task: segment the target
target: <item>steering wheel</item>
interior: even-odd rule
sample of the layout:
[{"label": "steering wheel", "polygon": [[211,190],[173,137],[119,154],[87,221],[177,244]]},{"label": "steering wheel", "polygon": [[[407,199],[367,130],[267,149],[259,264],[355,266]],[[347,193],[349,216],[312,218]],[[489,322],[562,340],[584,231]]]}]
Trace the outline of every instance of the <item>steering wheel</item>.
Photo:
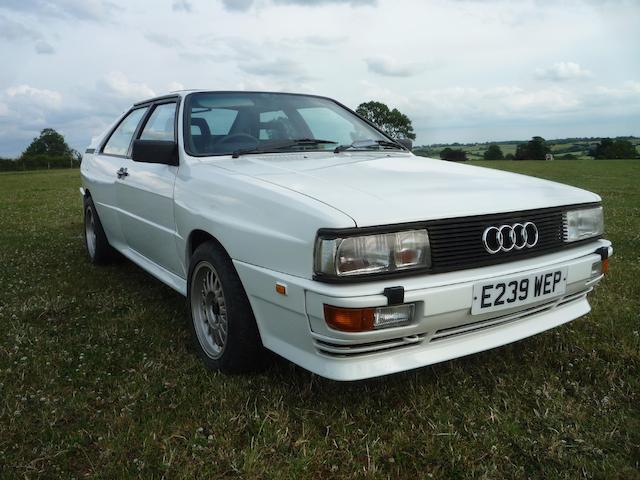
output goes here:
[{"label": "steering wheel", "polygon": [[259,142],[257,138],[249,134],[243,133],[237,133],[224,137],[217,142],[218,146],[226,144],[232,144],[236,143],[245,144],[251,143],[250,147],[255,147]]}]

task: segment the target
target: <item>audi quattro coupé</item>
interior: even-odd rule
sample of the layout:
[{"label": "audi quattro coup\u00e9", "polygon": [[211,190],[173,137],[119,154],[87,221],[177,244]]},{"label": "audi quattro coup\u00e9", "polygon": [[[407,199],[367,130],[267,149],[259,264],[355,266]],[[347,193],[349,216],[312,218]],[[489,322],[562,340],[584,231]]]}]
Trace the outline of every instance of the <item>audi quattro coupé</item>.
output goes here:
[{"label": "audi quattro coup\u00e9", "polygon": [[91,263],[104,264],[120,253],[187,298],[192,337],[197,352],[207,367],[233,373],[260,367],[266,348],[317,374],[336,380],[356,380],[412,369],[504,345],[574,320],[590,311],[587,295],[604,276],[613,247],[603,236],[603,212],[600,196],[585,190],[522,175],[415,156],[407,141],[395,139],[336,101],[320,96],[256,92],[183,91],[136,103],[86,149],[81,166],[86,247]]}]

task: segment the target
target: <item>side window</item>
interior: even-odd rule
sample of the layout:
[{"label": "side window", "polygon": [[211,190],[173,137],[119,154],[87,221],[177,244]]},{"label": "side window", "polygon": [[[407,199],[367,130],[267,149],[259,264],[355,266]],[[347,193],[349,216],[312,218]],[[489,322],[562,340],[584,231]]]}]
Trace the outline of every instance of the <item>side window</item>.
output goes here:
[{"label": "side window", "polygon": [[147,111],[147,107],[132,110],[118,126],[112,134],[103,149],[103,153],[111,155],[115,155],[126,156],[134,134],[141,120]]},{"label": "side window", "polygon": [[159,104],[155,107],[143,129],[140,139],[145,140],[158,140],[173,141],[175,138],[175,119],[176,103]]}]

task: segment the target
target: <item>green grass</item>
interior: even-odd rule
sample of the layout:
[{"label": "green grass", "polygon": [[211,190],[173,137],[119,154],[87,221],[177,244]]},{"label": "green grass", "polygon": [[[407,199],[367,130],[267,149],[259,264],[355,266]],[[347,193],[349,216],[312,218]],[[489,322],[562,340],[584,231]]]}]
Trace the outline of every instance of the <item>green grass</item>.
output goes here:
[{"label": "green grass", "polygon": [[0,183],[0,478],[197,478],[457,478],[640,478],[640,161],[575,161],[571,162],[483,162],[478,164],[549,178],[593,190],[603,195],[608,235],[616,248],[610,275],[592,296],[593,313],[580,320],[512,345],[438,365],[370,381],[346,384],[323,380],[285,361],[278,361],[263,374],[228,376],[206,372],[189,347],[184,299],[128,262],[97,269],[86,262],[81,235],[81,209],[78,170],[3,174]]}]

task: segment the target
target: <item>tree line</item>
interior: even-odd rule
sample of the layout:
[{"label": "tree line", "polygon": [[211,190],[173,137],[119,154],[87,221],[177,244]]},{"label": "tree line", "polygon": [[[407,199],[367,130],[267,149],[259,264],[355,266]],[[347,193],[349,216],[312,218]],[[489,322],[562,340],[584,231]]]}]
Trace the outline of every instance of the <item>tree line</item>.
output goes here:
[{"label": "tree line", "polygon": [[[552,153],[551,149],[543,137],[535,136],[529,142],[517,144],[515,154],[510,153],[505,155],[499,145],[495,144],[490,144],[483,154],[484,160],[546,160],[548,155]],[[589,149],[589,155],[596,159],[634,159],[640,157],[635,147],[631,141],[623,138],[617,139],[604,138],[597,144],[592,145]],[[453,161],[464,161],[468,160],[467,153],[464,149],[459,149],[447,147],[440,152],[440,158],[444,160]],[[564,155],[556,157],[565,160],[570,160],[578,158],[571,153],[565,153]]]},{"label": "tree line", "polygon": [[62,135],[53,129],[46,128],[41,131],[40,135],[33,140],[17,159],[6,159],[0,158],[0,171],[13,171],[43,169],[71,168],[80,166],[81,154],[77,151],[69,147]]}]

